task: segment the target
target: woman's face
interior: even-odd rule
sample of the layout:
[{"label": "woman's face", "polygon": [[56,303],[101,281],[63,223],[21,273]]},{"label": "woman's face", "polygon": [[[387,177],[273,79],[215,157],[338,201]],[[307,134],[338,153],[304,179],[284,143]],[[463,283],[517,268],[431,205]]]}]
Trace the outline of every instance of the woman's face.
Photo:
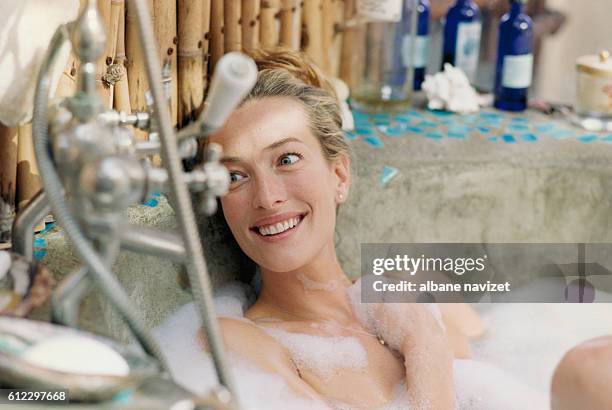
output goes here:
[{"label": "woman's face", "polygon": [[326,246],[333,245],[336,205],[346,199],[350,182],[349,161],[346,156],[332,164],[324,158],[320,143],[311,131],[305,110],[300,102],[288,97],[267,97],[250,101],[232,113],[224,127],[210,139],[223,147],[223,162],[230,172],[231,180],[230,190],[221,200],[225,218],[233,234],[243,251],[260,266],[275,272],[284,272],[298,269],[314,259]]}]

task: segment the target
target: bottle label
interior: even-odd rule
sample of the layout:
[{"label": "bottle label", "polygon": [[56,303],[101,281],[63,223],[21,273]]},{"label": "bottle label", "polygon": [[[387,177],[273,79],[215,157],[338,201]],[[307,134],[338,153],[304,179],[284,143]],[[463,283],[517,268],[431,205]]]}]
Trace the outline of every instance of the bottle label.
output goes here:
[{"label": "bottle label", "polygon": [[532,82],[533,54],[526,54],[524,55],[508,55],[504,57],[503,67],[502,86],[507,88],[520,89],[531,87]]},{"label": "bottle label", "polygon": [[408,34],[403,36],[402,43],[402,62],[404,67],[408,67],[412,62],[412,67],[417,68],[423,68],[427,66],[429,46],[429,36],[425,35],[417,36],[414,41],[414,45],[415,49],[414,53],[411,53],[411,40],[412,36]]},{"label": "bottle label", "polygon": [[455,59],[455,66],[462,69],[466,74],[471,83],[475,80],[478,64],[482,26],[481,22],[471,22],[469,23],[459,23],[458,26]]},{"label": "bottle label", "polygon": [[402,0],[357,0],[357,13],[362,17],[368,20],[394,22],[400,22],[402,15],[402,8],[403,4]]}]

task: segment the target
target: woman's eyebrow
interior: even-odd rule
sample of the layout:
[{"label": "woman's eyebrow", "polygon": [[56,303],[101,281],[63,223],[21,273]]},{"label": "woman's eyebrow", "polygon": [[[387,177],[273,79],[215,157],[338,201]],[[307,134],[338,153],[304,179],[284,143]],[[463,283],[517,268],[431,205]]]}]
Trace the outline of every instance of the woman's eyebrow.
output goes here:
[{"label": "woman's eyebrow", "polygon": [[[288,137],[277,141],[264,148],[263,150],[268,151],[290,142],[294,142],[303,143],[303,141],[297,138],[293,137]],[[242,161],[241,157],[225,156],[219,161],[222,163],[237,163]]]}]

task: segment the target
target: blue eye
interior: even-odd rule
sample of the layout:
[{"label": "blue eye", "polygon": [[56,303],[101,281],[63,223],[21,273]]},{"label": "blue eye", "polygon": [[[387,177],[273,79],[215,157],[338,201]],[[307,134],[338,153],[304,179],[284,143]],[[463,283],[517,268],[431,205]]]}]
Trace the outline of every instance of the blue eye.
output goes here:
[{"label": "blue eye", "polygon": [[241,178],[245,178],[243,176],[239,174],[234,172],[230,172],[230,183],[238,182]]},{"label": "blue eye", "polygon": [[286,153],[280,157],[280,164],[283,165],[291,165],[295,163],[301,159],[302,157],[300,154],[296,153]]}]

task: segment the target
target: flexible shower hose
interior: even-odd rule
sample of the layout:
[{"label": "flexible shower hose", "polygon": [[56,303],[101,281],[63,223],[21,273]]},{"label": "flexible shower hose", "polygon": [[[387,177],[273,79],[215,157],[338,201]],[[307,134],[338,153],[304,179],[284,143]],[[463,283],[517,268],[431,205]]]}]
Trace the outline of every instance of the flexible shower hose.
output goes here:
[{"label": "flexible shower hose", "polygon": [[47,107],[49,100],[50,83],[49,71],[57,58],[59,50],[69,37],[68,26],[64,25],[57,29],[52,39],[38,76],[34,102],[33,129],[33,143],[43,185],[55,217],[72,242],[76,252],[83,262],[87,264],[90,273],[104,294],[113,304],[126,321],[129,327],[146,352],[156,358],[164,370],[168,370],[167,364],[156,342],[148,331],[119,282],[91,245],[89,240],[82,234],[77,222],[72,215],[63,197],[63,190],[60,179],[55,169],[49,150]]},{"label": "flexible shower hose", "polygon": [[[147,0],[131,0],[130,5],[135,8],[140,40],[143,50],[149,83],[155,106],[154,114],[157,121],[159,135],[162,142],[161,149],[162,159],[170,178],[170,191],[174,205],[178,224],[183,236],[185,246],[187,270],[194,298],[200,314],[219,380],[231,393],[236,393],[234,383],[226,363],[225,353],[215,312],[210,283],[201,242],[188,190],[184,178],[177,140],[172,125],[169,111],[162,108],[166,106],[164,93],[162,87],[162,78],[160,65],[158,59],[158,49],[155,42]],[[238,397],[234,394],[234,400]]]}]

